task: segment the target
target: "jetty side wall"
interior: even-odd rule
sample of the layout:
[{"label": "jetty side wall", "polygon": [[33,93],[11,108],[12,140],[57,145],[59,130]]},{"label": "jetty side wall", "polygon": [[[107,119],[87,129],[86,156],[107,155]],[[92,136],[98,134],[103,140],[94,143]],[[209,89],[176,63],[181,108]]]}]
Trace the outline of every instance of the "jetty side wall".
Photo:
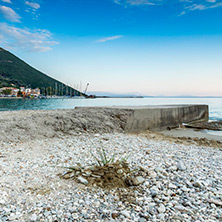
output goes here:
[{"label": "jetty side wall", "polygon": [[190,105],[188,106],[181,106],[165,107],[141,109],[135,109],[129,117],[127,121],[126,128],[125,127],[126,132],[136,132],[148,130],[152,130],[157,131],[169,129],[177,127],[183,123],[187,123],[197,121],[208,121],[209,117],[209,109],[207,105]]}]

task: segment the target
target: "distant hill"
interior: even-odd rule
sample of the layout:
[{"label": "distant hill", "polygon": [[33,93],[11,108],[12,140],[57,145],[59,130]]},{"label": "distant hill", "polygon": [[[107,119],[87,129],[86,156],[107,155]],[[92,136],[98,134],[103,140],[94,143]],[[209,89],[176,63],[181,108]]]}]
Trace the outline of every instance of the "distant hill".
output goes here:
[{"label": "distant hill", "polygon": [[67,87],[61,82],[56,80],[41,72],[35,69],[14,55],[8,51],[7,51],[2,48],[0,48],[0,87],[9,86],[13,86],[19,87],[21,86],[33,88],[40,88],[43,94],[46,91],[54,94],[61,95],[66,95],[68,92],[68,95],[72,94],[73,95],[79,96],[81,93],[73,88]]},{"label": "distant hill", "polygon": [[138,93],[116,93],[112,92],[96,91],[89,91],[88,94],[93,95],[95,95],[101,97],[112,97],[116,98],[127,97],[125,98],[130,97],[140,97],[142,96]]}]

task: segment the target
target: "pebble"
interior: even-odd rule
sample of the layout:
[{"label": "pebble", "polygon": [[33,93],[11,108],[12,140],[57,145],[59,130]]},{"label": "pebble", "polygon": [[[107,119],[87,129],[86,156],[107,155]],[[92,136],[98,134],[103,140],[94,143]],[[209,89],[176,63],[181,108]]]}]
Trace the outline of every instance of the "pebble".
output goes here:
[{"label": "pebble", "polygon": [[194,187],[201,188],[202,186],[201,182],[199,181],[195,181],[193,184]]},{"label": "pebble", "polygon": [[[188,222],[197,221],[220,221],[222,217],[222,154],[220,150],[202,146],[186,145],[148,139],[142,136],[117,133],[107,134],[83,134],[68,136],[61,138],[44,138],[23,143],[8,143],[0,141],[1,155],[5,157],[0,159],[0,173],[1,181],[0,192],[1,196],[0,203],[0,221],[76,221],[137,221],[141,222],[150,221],[165,221],[169,220],[173,222],[180,221]],[[128,161],[132,169],[141,169],[141,174],[136,175],[137,186],[128,188],[122,188],[107,190],[95,187],[88,187],[88,175],[97,179],[104,175],[93,175],[91,164],[96,163],[90,153],[95,154],[102,146],[108,153],[108,157],[115,153],[118,159],[130,153]],[[58,174],[64,173],[64,167],[75,166],[80,170],[79,165],[87,166],[83,176],[77,176],[80,184],[73,179],[63,180]]]},{"label": "pebble", "polygon": [[33,222],[37,221],[38,216],[35,214],[33,214],[30,219],[31,222]]},{"label": "pebble", "polygon": [[145,179],[141,176],[138,176],[132,179],[132,185],[137,186],[143,183],[144,183]]},{"label": "pebble", "polygon": [[81,176],[80,176],[77,178],[80,183],[87,185],[88,183],[88,181],[84,178]]},{"label": "pebble", "polygon": [[183,162],[181,161],[179,161],[177,165],[177,169],[183,171],[187,170],[186,169],[186,168]]},{"label": "pebble", "polygon": [[166,210],[165,206],[162,204],[160,204],[160,205],[157,209],[160,214],[165,212]]},{"label": "pebble", "polygon": [[124,217],[129,218],[130,218],[130,213],[126,210],[120,212]]},{"label": "pebble", "polygon": [[212,204],[214,204],[218,206],[222,206],[222,201],[218,200],[210,199],[207,201]]},{"label": "pebble", "polygon": [[158,194],[159,193],[155,190],[150,190],[150,193],[153,198],[157,196]]}]

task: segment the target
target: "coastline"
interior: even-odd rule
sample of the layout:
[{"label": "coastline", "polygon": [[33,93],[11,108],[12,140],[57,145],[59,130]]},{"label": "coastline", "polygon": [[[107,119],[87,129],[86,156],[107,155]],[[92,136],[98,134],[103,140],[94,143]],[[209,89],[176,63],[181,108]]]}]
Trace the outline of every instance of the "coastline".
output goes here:
[{"label": "coastline", "polygon": [[0,99],[24,99],[21,97],[0,97]]}]

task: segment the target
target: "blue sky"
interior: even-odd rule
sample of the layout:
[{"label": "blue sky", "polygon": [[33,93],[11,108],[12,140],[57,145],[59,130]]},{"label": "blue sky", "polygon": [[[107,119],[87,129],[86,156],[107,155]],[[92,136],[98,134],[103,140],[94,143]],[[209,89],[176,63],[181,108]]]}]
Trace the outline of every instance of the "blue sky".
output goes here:
[{"label": "blue sky", "polygon": [[0,46],[9,50],[36,68],[59,80],[83,90],[88,82],[90,83],[89,90],[94,91],[121,93],[135,93],[145,95],[173,95],[222,96],[222,67],[221,63],[222,57],[222,0],[83,0],[34,0],[0,0]]}]

